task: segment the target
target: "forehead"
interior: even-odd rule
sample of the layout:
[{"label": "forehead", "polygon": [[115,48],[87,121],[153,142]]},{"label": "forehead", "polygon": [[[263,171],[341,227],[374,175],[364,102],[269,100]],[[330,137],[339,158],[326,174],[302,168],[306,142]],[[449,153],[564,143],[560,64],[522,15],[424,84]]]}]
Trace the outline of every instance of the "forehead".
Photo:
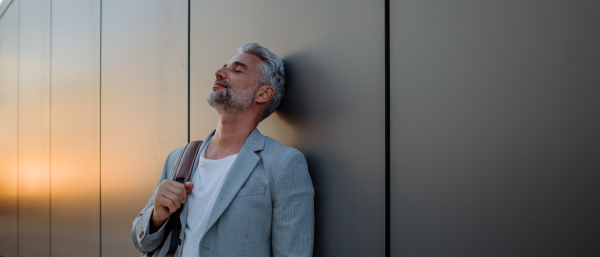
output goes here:
[{"label": "forehead", "polygon": [[257,70],[257,68],[261,61],[258,57],[251,54],[245,53],[241,54],[239,54],[233,57],[226,65],[229,66],[233,66],[240,62],[246,65],[249,71],[250,70]]}]

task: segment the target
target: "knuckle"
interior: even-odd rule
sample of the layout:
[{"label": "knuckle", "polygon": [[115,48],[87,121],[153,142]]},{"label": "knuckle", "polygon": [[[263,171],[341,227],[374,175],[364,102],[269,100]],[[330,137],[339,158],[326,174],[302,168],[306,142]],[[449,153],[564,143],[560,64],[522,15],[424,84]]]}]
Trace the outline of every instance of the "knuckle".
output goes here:
[{"label": "knuckle", "polygon": [[163,206],[167,206],[168,204],[164,198],[163,198],[158,202],[159,204],[159,205]]}]

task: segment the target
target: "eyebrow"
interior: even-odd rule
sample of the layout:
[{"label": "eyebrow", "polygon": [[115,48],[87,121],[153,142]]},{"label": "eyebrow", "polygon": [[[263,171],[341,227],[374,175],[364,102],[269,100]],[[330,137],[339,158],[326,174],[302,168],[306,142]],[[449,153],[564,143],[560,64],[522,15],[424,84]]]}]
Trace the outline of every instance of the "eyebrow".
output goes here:
[{"label": "eyebrow", "polygon": [[[236,61],[232,64],[243,67],[244,69],[248,69],[247,65],[239,61]],[[227,67],[227,64],[225,64],[224,63],[223,68]]]}]

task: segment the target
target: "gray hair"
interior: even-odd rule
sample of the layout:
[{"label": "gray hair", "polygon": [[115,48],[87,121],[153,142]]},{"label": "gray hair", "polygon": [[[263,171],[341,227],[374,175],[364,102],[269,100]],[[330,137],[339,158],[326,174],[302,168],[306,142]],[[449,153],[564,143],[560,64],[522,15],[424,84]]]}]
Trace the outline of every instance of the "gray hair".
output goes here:
[{"label": "gray hair", "polygon": [[283,63],[281,59],[266,48],[255,42],[248,42],[238,48],[238,54],[248,53],[258,57],[262,60],[262,64],[260,67],[260,72],[258,80],[258,85],[264,84],[273,86],[275,93],[262,114],[261,121],[271,115],[279,105],[284,95],[285,75]]}]

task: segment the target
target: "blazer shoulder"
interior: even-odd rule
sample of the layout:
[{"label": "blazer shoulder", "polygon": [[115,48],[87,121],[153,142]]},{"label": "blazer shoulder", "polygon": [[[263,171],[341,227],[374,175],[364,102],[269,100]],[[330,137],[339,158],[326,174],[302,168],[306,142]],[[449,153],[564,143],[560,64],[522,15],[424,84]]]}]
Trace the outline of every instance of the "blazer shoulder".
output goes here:
[{"label": "blazer shoulder", "polygon": [[181,147],[176,149],[169,153],[165,161],[164,166],[163,172],[164,172],[167,178],[172,176],[172,175],[176,169],[176,167],[182,154],[185,147]]},{"label": "blazer shoulder", "polygon": [[297,154],[299,154],[303,155],[298,149],[281,144],[278,140],[270,138],[271,137],[265,136],[265,145],[263,151],[274,152],[279,152],[278,156],[289,156]]},{"label": "blazer shoulder", "polygon": [[176,149],[170,152],[168,156],[167,155],[166,163],[177,162],[180,158],[182,154],[184,149],[185,149],[185,146]]},{"label": "blazer shoulder", "polygon": [[306,164],[306,159],[302,152],[295,148],[283,145],[278,141],[269,137],[265,136],[266,139],[264,148],[260,155],[263,160],[266,164],[270,165],[278,170],[282,169],[292,161],[296,162],[299,161]]},{"label": "blazer shoulder", "polygon": [[276,140],[267,137],[265,144],[265,149],[261,153],[264,167],[269,171],[273,179],[275,191],[279,188],[284,188],[283,191],[296,190],[309,190],[305,192],[314,192],[306,158],[302,152],[295,148],[282,145]]}]

